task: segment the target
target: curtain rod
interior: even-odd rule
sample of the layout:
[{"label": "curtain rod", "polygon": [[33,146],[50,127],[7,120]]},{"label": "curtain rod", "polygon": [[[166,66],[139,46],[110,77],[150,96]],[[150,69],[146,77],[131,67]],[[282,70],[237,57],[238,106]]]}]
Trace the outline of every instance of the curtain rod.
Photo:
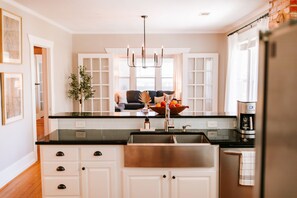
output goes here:
[{"label": "curtain rod", "polygon": [[229,36],[247,27],[251,25],[261,19],[269,16],[269,13],[267,13],[263,15],[255,20],[244,26],[228,34],[227,36]]}]

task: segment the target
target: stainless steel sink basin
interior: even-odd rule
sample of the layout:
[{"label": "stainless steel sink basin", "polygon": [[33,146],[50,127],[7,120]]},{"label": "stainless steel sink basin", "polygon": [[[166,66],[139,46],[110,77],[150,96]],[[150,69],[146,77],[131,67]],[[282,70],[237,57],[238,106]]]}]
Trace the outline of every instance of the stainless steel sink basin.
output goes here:
[{"label": "stainless steel sink basin", "polygon": [[142,134],[131,134],[128,143],[124,147],[124,163],[125,167],[213,167],[215,162],[214,163],[215,146],[210,144],[206,136],[202,133],[193,133],[189,134],[179,133],[158,133],[160,134],[152,133],[144,133]]},{"label": "stainless steel sink basin", "polygon": [[173,135],[150,135],[134,134],[135,135],[131,135],[129,139],[128,144],[150,144],[169,143],[175,143]]},{"label": "stainless steel sink basin", "polygon": [[155,134],[149,133],[145,133],[141,134],[134,134],[130,135],[130,137],[128,141],[128,145],[134,144],[147,144],[145,145],[153,144],[151,145],[158,144],[165,144],[164,146],[167,144],[173,144],[177,145],[186,144],[210,144],[210,143],[206,136],[202,133],[187,134],[179,133],[164,134],[164,133]]},{"label": "stainless steel sink basin", "polygon": [[205,135],[199,134],[194,134],[192,135],[176,135],[176,139],[177,143],[182,144],[182,143],[189,144],[199,144],[204,143],[208,144],[210,143],[208,139],[207,139]]}]

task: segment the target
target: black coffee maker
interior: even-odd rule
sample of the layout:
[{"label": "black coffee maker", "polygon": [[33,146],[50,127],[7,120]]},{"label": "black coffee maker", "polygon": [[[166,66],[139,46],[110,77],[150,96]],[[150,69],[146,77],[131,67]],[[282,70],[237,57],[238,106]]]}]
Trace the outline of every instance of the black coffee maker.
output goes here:
[{"label": "black coffee maker", "polygon": [[247,135],[254,135],[255,133],[255,121],[256,103],[254,102],[246,102],[238,101],[238,105],[237,122],[238,131],[242,134]]}]

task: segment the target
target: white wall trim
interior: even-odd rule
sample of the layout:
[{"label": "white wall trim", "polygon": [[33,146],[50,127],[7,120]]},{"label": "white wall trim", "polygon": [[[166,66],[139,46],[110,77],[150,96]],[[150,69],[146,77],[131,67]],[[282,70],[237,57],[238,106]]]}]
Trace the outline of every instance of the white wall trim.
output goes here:
[{"label": "white wall trim", "polygon": [[24,6],[14,0],[2,0],[5,2],[15,7],[32,15],[53,25],[67,32],[72,34],[73,32],[69,29],[48,18],[36,12],[35,11]]},{"label": "white wall trim", "polygon": [[36,162],[35,156],[34,152],[31,152],[10,166],[6,168],[0,172],[0,188],[1,188],[17,176],[32,165],[32,164]]},{"label": "white wall trim", "polygon": [[[53,63],[54,58],[53,57],[54,43],[51,41],[47,40],[28,34],[28,36],[30,47],[30,60],[31,68],[30,66],[31,72],[31,79],[32,101],[31,100],[32,109],[33,139],[34,151],[36,159],[37,159],[37,147],[35,144],[36,139],[37,141],[36,116],[36,106],[35,79],[36,73],[35,69],[34,48],[34,46],[43,47],[41,48],[46,48],[48,52],[48,61],[47,65],[48,71],[47,77],[48,83],[48,114],[50,115],[55,113],[54,98],[55,98],[54,89],[54,81],[53,77],[54,77],[53,73],[54,73],[53,69],[54,61]],[[49,127],[48,131],[51,131],[50,125],[47,126]],[[48,118],[46,118],[45,122],[49,123],[48,122]]]}]

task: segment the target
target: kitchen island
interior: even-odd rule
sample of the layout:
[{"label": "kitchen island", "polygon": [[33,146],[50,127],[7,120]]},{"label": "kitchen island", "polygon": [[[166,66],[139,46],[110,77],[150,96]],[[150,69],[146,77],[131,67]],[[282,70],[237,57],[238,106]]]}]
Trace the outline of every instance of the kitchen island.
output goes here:
[{"label": "kitchen island", "polygon": [[[210,164],[204,167],[125,167],[125,148],[130,135],[136,133],[140,134],[145,132],[140,132],[145,117],[149,117],[152,127],[157,128],[154,133],[163,133],[164,116],[158,115],[153,112],[146,114],[139,112],[133,114],[128,112],[106,114],[76,113],[68,113],[60,113],[49,117],[52,124],[57,127],[48,135],[36,142],[41,148],[41,164],[43,197],[63,197],[67,196],[76,197],[88,197],[127,198],[142,197],[146,198],[163,197],[189,197],[193,196],[215,198],[219,196],[219,146],[227,148],[236,147],[253,147],[254,143],[252,139],[243,138],[235,129],[236,117],[225,115],[203,115],[183,114],[170,116],[174,123],[175,129],[170,130],[167,134],[194,134],[198,132],[203,132],[209,140],[211,144],[203,146],[209,147],[212,159]],[[181,127],[186,124],[192,125],[186,133],[182,132]],[[153,161],[156,155],[153,153],[146,156]]]}]

